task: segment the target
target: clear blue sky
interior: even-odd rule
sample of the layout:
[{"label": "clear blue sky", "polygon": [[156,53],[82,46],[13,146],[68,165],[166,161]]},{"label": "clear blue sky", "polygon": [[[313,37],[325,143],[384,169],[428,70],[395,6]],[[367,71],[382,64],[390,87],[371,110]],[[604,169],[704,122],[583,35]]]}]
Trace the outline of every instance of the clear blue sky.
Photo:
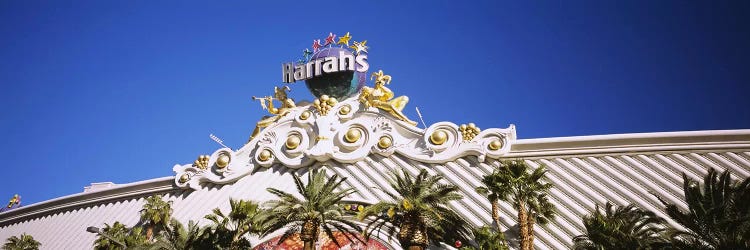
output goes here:
[{"label": "clear blue sky", "polygon": [[[251,96],[269,95],[281,81],[281,63],[294,60],[316,39],[324,39],[328,32],[351,33],[354,41],[368,40],[370,70],[382,69],[393,77],[391,90],[412,97],[405,114],[417,120],[414,107],[419,106],[428,124],[443,121],[462,123],[473,122],[482,128],[517,126],[519,138],[529,138],[646,132],[750,128],[750,1],[536,1],[532,4],[491,1],[467,4],[462,1],[426,1],[418,4],[407,1],[317,1],[313,3],[278,1],[240,1],[209,5],[204,2],[162,1],[18,1],[0,1],[0,127],[4,170],[0,202],[19,192],[27,204],[79,192],[91,182],[110,181],[124,183],[172,175],[172,165],[192,163],[198,155],[211,153],[219,147],[207,137],[211,132],[219,136],[234,149],[245,143],[255,123],[264,113]],[[297,99],[311,99],[303,84],[295,84],[292,91]]]}]

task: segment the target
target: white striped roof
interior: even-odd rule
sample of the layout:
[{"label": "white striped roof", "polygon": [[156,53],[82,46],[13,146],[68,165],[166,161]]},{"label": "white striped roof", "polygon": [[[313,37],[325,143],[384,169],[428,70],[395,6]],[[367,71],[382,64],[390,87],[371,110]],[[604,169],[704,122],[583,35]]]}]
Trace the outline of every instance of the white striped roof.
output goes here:
[{"label": "white striped roof", "polygon": [[[617,204],[634,203],[665,217],[662,205],[651,193],[658,193],[663,200],[682,204],[682,173],[693,179],[701,178],[709,168],[732,171],[735,177],[744,178],[750,176],[750,130],[726,130],[718,131],[674,132],[516,140],[506,158],[524,158],[533,168],[543,163],[548,166],[548,180],[555,185],[551,192],[551,201],[557,205],[559,216],[546,226],[537,226],[535,246],[540,249],[557,249],[568,248],[572,245],[571,238],[583,232],[581,217],[593,210],[595,205],[611,201]],[[185,223],[189,220],[200,220],[216,206],[227,212],[229,198],[262,201],[274,198],[264,189],[273,187],[295,193],[290,170],[282,167],[274,167],[242,178],[232,184],[223,185],[209,184],[198,190],[176,188],[173,177],[166,177],[128,184],[116,185],[112,188],[76,194],[34,204],[0,214],[0,240],[27,232],[43,244],[42,249],[91,249],[96,235],[84,231],[89,226],[103,227],[104,223],[119,221],[129,226],[135,225],[139,218],[138,212],[147,196],[156,193],[163,193],[166,199],[174,202],[174,217]],[[447,181],[459,186],[465,198],[450,205],[477,226],[490,223],[489,202],[473,191],[483,174],[489,173],[492,167],[499,166],[499,161],[493,158],[480,163],[475,156],[469,156],[439,164],[418,162],[396,154],[388,156],[371,155],[353,165],[334,162],[316,163],[315,168],[326,164],[329,171],[349,178],[344,185],[356,188],[359,192],[350,196],[352,200],[373,202],[388,198],[373,187],[387,188],[386,177],[389,171],[402,168],[416,174],[420,168],[443,175]],[[508,203],[501,204],[503,228],[515,226],[515,212]],[[307,174],[306,169],[299,169],[298,173]]]}]

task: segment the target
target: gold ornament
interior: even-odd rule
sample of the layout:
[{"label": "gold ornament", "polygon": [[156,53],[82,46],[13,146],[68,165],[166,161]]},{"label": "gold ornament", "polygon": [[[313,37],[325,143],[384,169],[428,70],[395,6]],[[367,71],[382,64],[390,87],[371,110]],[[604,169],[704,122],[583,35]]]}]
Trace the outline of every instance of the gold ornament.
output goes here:
[{"label": "gold ornament", "polygon": [[[294,100],[288,97],[286,91],[290,91],[290,89],[287,85],[281,88],[277,87],[274,88],[274,94],[275,98],[270,96],[262,97],[260,98],[253,96],[253,100],[259,100],[261,105],[264,110],[268,110],[268,112],[275,116],[268,117],[261,120],[257,122],[256,126],[248,142],[249,142],[259,134],[261,129],[266,127],[274,123],[284,116],[290,112],[292,108],[296,107]],[[277,108],[274,107],[273,100],[277,100],[281,103],[281,107]]]},{"label": "gold ornament", "polygon": [[328,112],[339,102],[334,98],[330,97],[327,95],[323,95],[319,98],[313,101],[313,105],[320,114],[324,116],[328,114]]},{"label": "gold ornament", "polygon": [[500,149],[503,145],[502,141],[501,141],[497,139],[492,141],[488,144],[488,148],[493,151],[496,150]]},{"label": "gold ornament", "polygon": [[188,174],[186,173],[185,173],[180,176],[179,183],[183,183],[187,182],[190,178]]},{"label": "gold ornament", "polygon": [[381,136],[378,142],[378,147],[382,149],[385,149],[391,146],[392,142],[392,141],[391,137],[385,136]]},{"label": "gold ornament", "polygon": [[350,34],[348,31],[345,36],[343,36],[339,37],[339,42],[338,40],[337,45],[340,45],[338,44],[349,46],[349,41],[351,38]]},{"label": "gold ornament", "polygon": [[362,134],[361,130],[357,128],[350,128],[346,133],[344,137],[347,142],[352,143],[353,143],[357,141],[361,138]]},{"label": "gold ornament", "polygon": [[193,166],[203,170],[207,169],[208,165],[209,157],[208,155],[201,155],[196,159],[198,160],[194,161]]},{"label": "gold ornament", "polygon": [[301,143],[301,139],[299,135],[294,134],[289,136],[285,144],[287,148],[288,149],[292,150],[297,148],[300,144]]},{"label": "gold ornament", "polygon": [[311,116],[311,112],[309,111],[305,111],[301,113],[299,117],[302,120],[306,120]]},{"label": "gold ornament", "polygon": [[471,141],[474,137],[478,135],[481,130],[481,129],[477,127],[474,123],[469,123],[468,125],[464,124],[462,124],[459,128],[459,129],[462,134],[463,140],[466,141]]},{"label": "gold ornament", "polygon": [[270,159],[272,155],[271,151],[270,151],[267,149],[263,149],[259,155],[258,156],[258,160],[262,161],[266,161]]},{"label": "gold ornament", "polygon": [[229,164],[230,160],[230,156],[229,155],[225,153],[221,153],[217,159],[216,162],[217,167],[221,169],[225,167]]},{"label": "gold ornament", "polygon": [[448,135],[443,129],[439,129],[437,130],[436,130],[431,134],[429,138],[431,143],[435,144],[436,145],[441,145],[447,141]]},{"label": "gold ornament", "polygon": [[382,70],[379,71],[371,75],[371,79],[375,78],[375,84],[373,88],[367,87],[363,87],[360,94],[359,101],[365,105],[365,107],[375,107],[390,113],[397,118],[410,124],[414,127],[417,123],[407,118],[402,112],[403,109],[409,100],[408,96],[402,96],[394,98],[395,94],[385,86],[391,82],[391,76],[384,74]]},{"label": "gold ornament", "polygon": [[341,107],[339,111],[339,114],[344,115],[348,114],[351,110],[351,107],[348,105],[344,105],[346,106]]}]

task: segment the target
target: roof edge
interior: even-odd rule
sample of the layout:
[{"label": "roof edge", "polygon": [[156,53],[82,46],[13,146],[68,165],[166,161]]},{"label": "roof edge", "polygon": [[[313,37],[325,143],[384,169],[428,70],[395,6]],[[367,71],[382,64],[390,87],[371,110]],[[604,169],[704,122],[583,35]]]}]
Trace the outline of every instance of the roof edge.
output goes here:
[{"label": "roof edge", "polygon": [[706,150],[750,148],[750,129],[743,129],[739,130],[715,130],[647,133],[636,133],[566,137],[539,138],[535,139],[522,139],[516,140],[506,157],[510,158],[519,157],[533,157],[559,155],[615,153],[653,151],[693,151]]},{"label": "roof edge", "polygon": [[88,192],[83,192],[65,196],[37,203],[0,213],[0,227],[31,217],[37,217],[52,213],[56,213],[70,209],[91,204],[98,204],[106,201],[119,200],[135,196],[141,196],[145,194],[166,192],[177,189],[173,183],[173,176],[167,176],[158,178],[118,185],[112,188]]}]

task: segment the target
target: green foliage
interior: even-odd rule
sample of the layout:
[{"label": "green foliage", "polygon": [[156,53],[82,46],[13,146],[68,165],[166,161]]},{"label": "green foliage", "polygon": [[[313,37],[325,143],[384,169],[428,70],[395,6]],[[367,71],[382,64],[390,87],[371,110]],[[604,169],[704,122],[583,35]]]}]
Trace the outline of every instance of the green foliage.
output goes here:
[{"label": "green foliage", "polygon": [[496,230],[487,226],[482,227],[473,229],[474,240],[477,246],[466,246],[461,249],[468,250],[508,250],[509,248],[505,243],[505,239],[503,233]]},{"label": "green foliage", "polygon": [[[500,174],[499,171],[492,171],[494,172],[483,176],[481,182],[483,186],[480,186],[475,189],[476,192],[486,197],[489,201],[491,205],[491,215],[495,227],[495,231],[499,232],[500,242],[497,244],[501,244],[505,248],[507,248],[507,243],[502,232],[501,227],[499,205],[500,198],[508,196],[509,191],[505,181]],[[484,228],[474,229],[475,240],[479,239],[478,233],[485,233]],[[480,248],[481,250],[490,246],[484,246],[483,249],[481,243]]]},{"label": "green foliage", "polygon": [[[106,223],[103,229],[103,233],[124,244],[128,247],[142,247],[148,244],[148,241],[145,236],[141,227],[135,227],[131,229],[117,220],[114,224],[110,225]],[[100,233],[94,243],[94,250],[119,250],[123,249],[121,246],[111,239]]]},{"label": "green foliage", "polygon": [[[359,240],[364,243],[357,235],[361,231],[361,227],[345,218],[345,213],[340,205],[342,199],[356,191],[352,188],[343,188],[342,184],[346,179],[335,174],[328,178],[325,169],[320,170],[314,169],[308,175],[306,185],[296,173],[292,175],[299,195],[301,199],[294,195],[274,188],[267,188],[268,192],[276,196],[277,200],[268,201],[263,205],[269,209],[263,218],[264,236],[283,228],[288,228],[282,236],[279,242],[281,242],[296,232],[304,233],[303,228],[306,224],[314,228],[315,233],[320,227],[339,247],[340,244],[333,235],[333,230],[337,230],[343,233],[351,241]],[[350,235],[356,235],[352,239]]]},{"label": "green foliage", "polygon": [[259,221],[261,212],[258,203],[251,201],[230,199],[230,205],[231,209],[228,214],[224,214],[219,208],[215,208],[211,214],[204,216],[214,224],[204,230],[198,242],[205,249],[245,249],[251,247],[251,243],[244,236],[250,234],[260,234],[261,230]]},{"label": "green foliage", "polygon": [[162,231],[157,237],[157,240],[147,249],[156,250],[187,250],[210,249],[206,247],[202,244],[211,245],[204,243],[207,241],[204,236],[204,229],[199,227],[196,222],[190,220],[186,229],[183,224],[176,220],[172,219],[167,230]]},{"label": "green foliage", "polygon": [[147,227],[147,237],[151,240],[153,234],[158,234],[160,231],[165,229],[170,221],[173,210],[171,206],[172,202],[173,201],[165,202],[160,195],[154,195],[146,198],[146,202],[140,211],[140,217],[141,223]]},{"label": "green foliage", "polygon": [[624,250],[631,249],[646,249],[663,248],[667,246],[667,241],[664,237],[663,233],[665,230],[665,221],[652,212],[639,209],[633,205],[615,207],[609,202],[607,202],[603,212],[598,205],[592,214],[583,218],[583,223],[586,229],[586,234],[573,237],[574,249],[584,249],[588,250],[601,249],[620,249]]},{"label": "green foliage", "polygon": [[[415,223],[419,225],[411,225],[410,228],[418,228],[426,230],[428,240],[437,246],[441,241],[451,246],[457,240],[467,243],[471,235],[471,231],[466,221],[448,206],[448,202],[462,199],[457,186],[441,183],[442,176],[428,174],[427,170],[421,169],[417,176],[413,177],[405,171],[393,171],[388,181],[390,186],[395,192],[383,190],[393,201],[381,201],[368,207],[357,216],[360,220],[368,218],[369,222],[365,230],[367,239],[375,233],[379,234],[383,231],[392,236],[396,234],[397,229],[401,230],[410,223]],[[400,239],[403,248],[403,241]]]},{"label": "green foliage", "polygon": [[686,230],[672,230],[670,234],[673,246],[677,249],[750,249],[750,177],[741,182],[736,182],[731,179],[730,172],[725,170],[720,176],[716,170],[710,169],[708,173],[704,178],[702,185],[683,174],[683,188],[688,209],[685,213],[675,204],[668,203],[660,199],[666,207],[666,212],[673,220],[681,225]]},{"label": "green foliage", "polygon": [[524,250],[533,248],[534,224],[545,224],[555,217],[555,206],[549,200],[547,195],[552,186],[543,179],[547,171],[546,166],[542,165],[537,168],[532,170],[523,160],[512,160],[503,162],[501,167],[493,172],[493,175],[497,175],[497,182],[502,184],[499,188],[498,200],[510,202],[518,212],[518,222],[520,230],[520,249]]},{"label": "green foliage", "polygon": [[4,250],[38,250],[42,244],[34,239],[33,236],[24,233],[20,235],[20,237],[16,236],[12,236],[8,238],[2,248]]},{"label": "green foliage", "polygon": [[544,175],[547,173],[546,166],[542,165],[535,169],[531,170],[527,164],[522,160],[513,160],[504,162],[502,167],[496,170],[497,182],[502,183],[498,197],[502,201],[510,202],[514,208],[518,209],[524,205],[530,214],[537,214],[534,218],[536,223],[545,224],[555,217],[555,212],[554,205],[549,202],[547,195],[553,185],[544,181]]}]

